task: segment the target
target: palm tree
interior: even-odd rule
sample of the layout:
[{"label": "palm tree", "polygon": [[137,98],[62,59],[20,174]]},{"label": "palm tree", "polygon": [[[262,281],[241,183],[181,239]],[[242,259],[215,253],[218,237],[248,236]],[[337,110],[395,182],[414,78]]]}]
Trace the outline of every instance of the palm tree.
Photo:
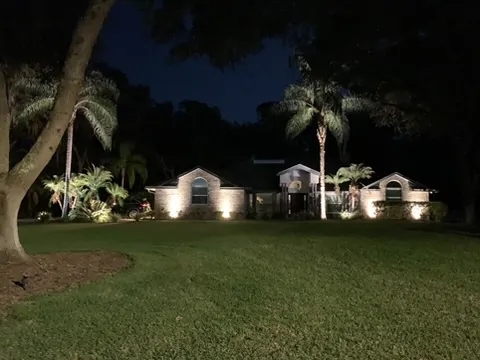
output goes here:
[{"label": "palm tree", "polygon": [[41,181],[45,189],[50,191],[52,194],[49,201],[49,204],[58,204],[63,213],[63,206],[62,197],[65,190],[65,186],[64,177],[55,175],[50,179],[48,179]]},{"label": "palm tree", "polygon": [[367,179],[371,178],[374,173],[373,168],[366,166],[362,163],[358,164],[352,164],[349,166],[340,168],[337,173],[342,176],[346,178],[350,181],[349,189],[351,201],[351,210],[354,211],[356,204],[356,198],[358,198],[358,182],[362,179]]},{"label": "palm tree", "polygon": [[336,174],[329,174],[325,176],[325,182],[329,184],[333,184],[337,198],[338,199],[340,199],[341,191],[340,186],[341,184],[349,181],[349,178],[346,177],[342,175],[341,175],[338,170]]},{"label": "palm tree", "polygon": [[115,183],[108,183],[105,187],[105,189],[109,195],[109,197],[107,201],[108,204],[112,206],[118,204],[123,207],[123,200],[128,197],[128,191],[124,188]]},{"label": "palm tree", "polygon": [[134,144],[130,142],[123,142],[119,144],[118,153],[110,162],[110,168],[112,172],[116,177],[120,177],[121,187],[125,189],[125,181],[128,180],[128,186],[131,190],[136,181],[136,176],[138,175],[143,184],[148,176],[148,171],[146,165],[146,159],[142,156],[134,152],[135,148]]},{"label": "palm tree", "polygon": [[[103,146],[105,150],[111,149],[113,133],[117,125],[117,108],[116,104],[119,94],[116,84],[112,81],[106,78],[99,71],[93,71],[85,79],[84,85],[79,94],[71,118],[67,131],[67,143],[65,173],[65,194],[62,214],[62,218],[66,217],[68,210],[69,190],[71,175],[72,154],[73,149],[74,123],[79,113],[88,121],[96,137]],[[40,114],[45,114],[52,110],[57,92],[59,81],[53,81],[44,87],[44,92],[32,98],[24,105],[19,118],[27,120],[36,117]]]},{"label": "palm tree", "polygon": [[336,83],[317,79],[313,77],[310,65],[302,56],[297,56],[301,76],[299,84],[294,84],[287,87],[284,94],[284,100],[272,107],[273,112],[291,115],[286,127],[286,136],[292,138],[300,135],[311,123],[315,126],[320,149],[319,153],[320,177],[320,211],[321,219],[326,219],[325,171],[325,147],[328,129],[336,140],[342,155],[345,153],[350,130],[347,114],[354,111],[363,110],[369,102],[364,99],[345,94],[342,88]]},{"label": "palm tree", "polygon": [[101,167],[97,167],[94,165],[92,165],[92,169],[84,173],[78,175],[78,184],[86,189],[85,201],[93,199],[94,200],[99,200],[99,190],[106,187],[110,182],[114,178],[111,172]]}]

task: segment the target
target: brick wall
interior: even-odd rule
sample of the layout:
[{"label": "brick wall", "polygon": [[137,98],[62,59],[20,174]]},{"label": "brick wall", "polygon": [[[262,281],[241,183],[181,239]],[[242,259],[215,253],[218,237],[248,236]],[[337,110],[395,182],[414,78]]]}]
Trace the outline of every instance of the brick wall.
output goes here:
[{"label": "brick wall", "polygon": [[[157,189],[155,193],[155,208],[157,216],[163,211],[171,211],[172,208],[185,214],[191,211],[206,211],[213,213],[226,210],[232,212],[245,212],[246,201],[245,198],[245,191],[241,189],[220,188],[220,179],[201,169],[196,169],[178,178],[179,179],[177,188],[165,188]],[[204,205],[191,205],[191,184],[198,177],[205,179],[208,185],[208,204]]]},{"label": "brick wall", "polygon": [[385,179],[379,183],[379,189],[360,189],[360,204],[362,213],[367,213],[371,203],[377,201],[385,201],[386,197],[386,188],[387,184],[391,181],[395,181],[401,184],[402,190],[402,201],[413,202],[429,202],[429,192],[427,191],[413,190],[411,189],[407,180],[401,177],[394,173],[393,175]]}]

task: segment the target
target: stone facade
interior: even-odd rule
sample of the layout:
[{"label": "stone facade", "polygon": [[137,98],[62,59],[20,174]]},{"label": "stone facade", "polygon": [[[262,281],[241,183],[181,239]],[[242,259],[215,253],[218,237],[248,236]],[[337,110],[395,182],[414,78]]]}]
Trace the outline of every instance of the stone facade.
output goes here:
[{"label": "stone facade", "polygon": [[[220,179],[213,174],[200,168],[197,168],[180,176],[176,186],[161,186],[155,189],[155,211],[158,218],[163,217],[166,213],[173,218],[194,212],[198,212],[208,214],[213,217],[218,212],[238,215],[238,213],[244,214],[246,211],[246,193],[243,188],[231,187],[222,187]],[[207,204],[192,204],[192,183],[196,178],[201,178],[207,181],[208,187],[208,195]]]}]

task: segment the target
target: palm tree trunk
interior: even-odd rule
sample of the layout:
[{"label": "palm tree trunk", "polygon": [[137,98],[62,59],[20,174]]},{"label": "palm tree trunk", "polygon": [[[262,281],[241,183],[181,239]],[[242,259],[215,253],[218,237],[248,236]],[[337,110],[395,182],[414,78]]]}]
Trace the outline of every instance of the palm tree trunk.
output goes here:
[{"label": "palm tree trunk", "polygon": [[67,218],[70,200],[69,190],[71,174],[72,158],[73,148],[74,122],[75,116],[73,115],[70,123],[68,127],[67,136],[66,160],[65,169],[65,192],[63,201],[62,218],[63,219]]},{"label": "palm tree trunk", "polygon": [[322,125],[319,123],[317,131],[317,137],[319,142],[320,152],[320,167],[319,171],[320,173],[319,177],[320,187],[320,216],[322,220],[327,220],[326,209],[326,200],[325,177],[325,151],[327,130],[326,126]]},{"label": "palm tree trunk", "polygon": [[121,187],[124,188],[125,188],[125,182],[126,172],[125,168],[122,168],[121,173]]}]

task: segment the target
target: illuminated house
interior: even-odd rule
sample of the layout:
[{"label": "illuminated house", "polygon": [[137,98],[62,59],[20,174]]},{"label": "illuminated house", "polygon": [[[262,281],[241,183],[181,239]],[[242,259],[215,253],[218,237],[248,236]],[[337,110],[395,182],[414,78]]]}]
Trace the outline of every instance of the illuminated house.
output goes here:
[{"label": "illuminated house", "polygon": [[[319,207],[319,171],[299,163],[289,167],[284,160],[253,160],[225,171],[229,178],[235,178],[237,185],[202,167],[197,167],[157,186],[146,187],[147,190],[155,194],[154,208],[157,218],[178,218],[193,212],[205,214],[200,218],[242,218],[249,212],[260,214],[287,216],[308,211],[318,215]],[[430,189],[398,173],[393,173],[360,189],[360,210],[369,217],[375,218],[374,201],[398,201],[418,203],[428,202]],[[327,203],[327,213],[331,215],[347,209],[349,202],[348,184],[344,184],[339,199],[331,185],[327,185],[326,197]],[[421,210],[412,208],[412,216],[414,219]]]},{"label": "illuminated house", "polygon": [[159,185],[146,187],[147,190],[155,193],[155,202],[154,207],[157,219],[167,216],[171,218],[175,218],[193,212],[200,212],[206,214],[205,218],[214,217],[218,214],[225,218],[229,218],[233,214],[245,214],[246,210],[246,205],[247,189],[235,185],[204,168],[197,167],[182,174],[177,177]]},{"label": "illuminated house", "polygon": [[[386,201],[393,202],[398,201],[416,203],[422,203],[429,202],[430,198],[430,194],[433,190],[429,189],[424,185],[413,180],[397,172],[393,173],[365,186],[360,189],[360,203],[361,211],[369,217],[373,218],[376,216],[373,204],[376,201]],[[412,207],[412,217],[415,218],[420,217],[419,211],[416,207]]]}]

